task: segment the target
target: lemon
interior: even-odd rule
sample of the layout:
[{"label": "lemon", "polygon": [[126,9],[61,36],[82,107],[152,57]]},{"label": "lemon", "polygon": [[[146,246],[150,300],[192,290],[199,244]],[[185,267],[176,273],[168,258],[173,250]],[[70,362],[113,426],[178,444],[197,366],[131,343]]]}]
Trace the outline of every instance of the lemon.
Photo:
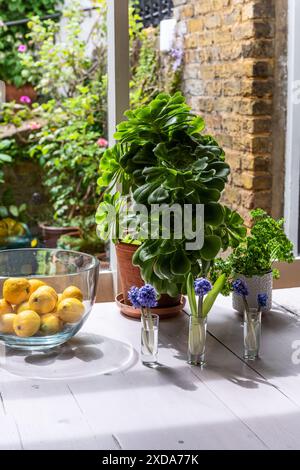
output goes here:
[{"label": "lemon", "polygon": [[37,289],[29,298],[29,303],[30,309],[40,314],[45,314],[50,312],[55,309],[57,302],[57,295],[55,291],[52,287],[48,286],[42,286]]},{"label": "lemon", "polygon": [[0,316],[0,332],[4,334],[13,334],[14,332],[14,328],[13,326],[15,318],[17,315],[13,313],[5,313]]},{"label": "lemon", "polygon": [[62,299],[71,298],[76,298],[80,301],[82,302],[83,298],[83,296],[82,292],[78,287],[74,286],[69,286],[64,290],[62,295]]},{"label": "lemon", "polygon": [[30,291],[30,285],[27,279],[23,278],[10,278],[4,281],[3,288],[3,296],[6,301],[12,304],[19,304],[27,300],[28,300]]},{"label": "lemon", "polygon": [[15,334],[20,337],[29,337],[34,335],[39,329],[41,322],[40,316],[34,311],[30,310],[26,310],[16,315],[13,322],[13,326]]},{"label": "lemon", "polygon": [[29,279],[30,289],[30,295],[38,289],[39,287],[46,286],[45,282],[42,281],[38,279]]},{"label": "lemon", "polygon": [[0,238],[2,239],[7,237],[8,235],[8,230],[7,225],[2,221],[4,220],[0,221]]},{"label": "lemon", "polygon": [[83,303],[77,299],[75,298],[66,298],[68,299],[64,299],[58,304],[57,309],[57,314],[60,318],[62,320],[65,322],[70,323],[74,323],[78,322],[81,318],[83,314],[85,309]]},{"label": "lemon", "polygon": [[46,335],[50,335],[58,333],[61,329],[63,325],[63,323],[58,316],[55,315],[51,313],[40,316],[42,317],[41,318],[40,332]]},{"label": "lemon", "polygon": [[57,294],[58,298],[57,302],[59,303],[62,299],[62,293],[59,293]]},{"label": "lemon", "polygon": [[23,312],[21,311],[30,310],[30,308],[29,301],[26,301],[22,303],[21,304],[16,306],[15,309],[15,311],[17,314]]},{"label": "lemon", "polygon": [[1,299],[0,302],[0,315],[9,313],[13,313],[13,308],[10,303],[8,303],[5,299]]}]

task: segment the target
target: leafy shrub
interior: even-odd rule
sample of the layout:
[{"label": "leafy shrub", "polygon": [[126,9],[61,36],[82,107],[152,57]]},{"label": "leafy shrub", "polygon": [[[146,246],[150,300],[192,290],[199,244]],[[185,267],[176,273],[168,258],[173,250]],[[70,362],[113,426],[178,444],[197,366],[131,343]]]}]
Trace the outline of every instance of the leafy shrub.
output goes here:
[{"label": "leafy shrub", "polygon": [[[223,290],[223,294],[228,295],[231,289],[231,282],[235,275],[242,274],[248,277],[257,275],[260,276],[272,271],[272,266],[275,261],[292,263],[294,259],[293,252],[293,245],[284,232],[284,218],[276,220],[270,216],[262,209],[256,209],[251,212],[253,225],[249,235],[240,243],[226,259],[219,258],[215,260],[211,273],[211,277],[213,281],[217,279],[220,274],[226,274],[227,282]],[[280,274],[277,269],[273,269],[273,277],[278,279]]]},{"label": "leafy shrub", "polygon": [[0,79],[13,84],[18,87],[26,82],[26,78],[22,76],[22,65],[19,58],[18,47],[20,44],[24,44],[31,49],[34,44],[26,36],[28,32],[27,23],[14,26],[5,26],[4,23],[10,21],[18,20],[36,15],[41,16],[54,13],[62,0],[35,0],[31,2],[24,0],[16,0],[10,1],[4,0],[0,0]]}]

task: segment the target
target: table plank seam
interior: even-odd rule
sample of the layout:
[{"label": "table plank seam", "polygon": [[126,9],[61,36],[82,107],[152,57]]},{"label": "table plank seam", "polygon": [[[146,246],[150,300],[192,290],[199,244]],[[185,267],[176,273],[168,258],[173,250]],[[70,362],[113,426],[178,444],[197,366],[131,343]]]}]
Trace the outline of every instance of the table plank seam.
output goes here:
[{"label": "table plank seam", "polygon": [[261,373],[254,368],[245,360],[229,347],[219,339],[212,333],[208,330],[207,333],[215,340],[224,347],[230,352],[238,359],[250,369],[266,381],[268,381]]},{"label": "table plank seam", "polygon": [[208,330],[207,333],[230,352],[245,365],[264,380],[266,382],[282,395],[286,398],[294,405],[298,408],[300,408],[300,404],[295,401],[280,388],[266,377],[253,366],[248,362],[241,357],[220,340],[212,333]]},{"label": "table plank seam", "polygon": [[118,438],[115,434],[112,434],[112,437],[116,445],[119,450],[123,450],[123,448],[121,444],[119,439]]},{"label": "table plank seam", "polygon": [[198,376],[198,373],[194,370],[192,366],[190,366],[192,374],[199,380],[201,381],[201,382],[218,401],[221,402],[224,407],[241,423],[258,439],[267,450],[270,450],[270,447],[262,439],[240,416],[235,413],[231,407],[227,405],[225,401],[210,387],[209,388],[208,382],[202,380],[200,376]]},{"label": "table plank seam", "polygon": [[[190,370],[192,374],[215,398],[222,406],[250,432],[263,446],[267,450],[271,449],[263,440],[240,416],[235,413],[231,407],[226,404],[223,400],[214,390],[210,388],[207,382],[203,380],[200,373],[200,369],[196,371],[193,366],[189,366]],[[226,348],[235,357],[241,361],[241,358],[223,343],[211,333],[208,331],[211,337],[218,342],[221,346]],[[178,339],[171,336],[165,331],[163,335],[167,339],[172,339],[175,345],[176,343],[179,348],[181,343],[176,340]],[[257,375],[258,375],[269,384],[270,383],[259,373],[254,370],[245,362],[246,365]],[[281,393],[272,383],[270,385],[274,388]],[[189,317],[189,313],[183,312]]]},{"label": "table plank seam", "polygon": [[69,384],[67,384],[67,388],[69,391],[71,395],[71,396],[79,410],[83,417],[86,424],[90,430],[93,438],[97,443],[98,439],[97,436],[94,431],[93,427],[88,418],[84,412],[81,406]]},{"label": "table plank seam", "polygon": [[19,442],[21,449],[21,450],[25,450],[25,448],[22,438],[19,426],[17,421],[14,415],[12,415],[12,418],[16,428],[18,439],[19,437]]},{"label": "table plank seam", "polygon": [[0,393],[0,400],[1,406],[3,410],[4,415],[6,415],[7,414],[5,405],[4,400],[4,398],[1,392]]},{"label": "table plank seam", "polygon": [[[220,340],[212,333],[211,333],[208,328],[207,333],[230,352],[238,359],[250,369],[259,376],[271,386],[291,402],[291,403],[299,408],[299,404],[296,402],[282,390],[278,386],[268,379],[251,365],[236,353]],[[276,302],[273,301],[272,304],[282,307],[283,312],[287,313],[293,318],[299,318],[299,315],[297,313],[287,309],[286,307],[282,306]],[[183,312],[188,316],[190,315],[187,310]]]},{"label": "table plank seam", "polygon": [[273,301],[273,305],[282,309],[283,313],[287,313],[294,318],[296,317],[298,319],[300,318],[300,314],[299,314],[293,310],[277,302]]}]

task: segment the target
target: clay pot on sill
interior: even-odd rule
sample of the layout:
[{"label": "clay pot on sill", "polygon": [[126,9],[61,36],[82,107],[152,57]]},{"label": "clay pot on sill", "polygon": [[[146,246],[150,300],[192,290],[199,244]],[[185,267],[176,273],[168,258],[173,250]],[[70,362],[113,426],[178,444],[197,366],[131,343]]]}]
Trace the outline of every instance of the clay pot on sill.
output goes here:
[{"label": "clay pot on sill", "polygon": [[57,227],[48,225],[45,223],[41,223],[40,222],[39,227],[41,229],[43,241],[45,245],[46,248],[56,248],[58,239],[63,235],[80,236],[80,232],[79,228],[75,226],[63,227]]},{"label": "clay pot on sill", "polygon": [[[128,299],[128,292],[132,286],[141,287],[145,284],[141,276],[139,267],[132,265],[132,257],[139,246],[120,242],[116,244],[116,250],[118,269],[122,292],[117,295],[115,300],[121,311],[124,315],[135,318],[140,318],[140,311],[132,307]],[[179,295],[175,298],[163,293],[158,301],[158,306],[150,310],[157,314],[162,318],[168,318],[173,317],[181,313],[185,304],[185,298]]]},{"label": "clay pot on sill", "polygon": [[14,101],[19,104],[20,104],[20,100],[21,96],[27,96],[31,99],[31,103],[37,100],[37,94],[32,85],[30,84],[26,84],[18,88],[14,85],[10,84],[5,84],[5,90],[6,102],[9,102]]}]

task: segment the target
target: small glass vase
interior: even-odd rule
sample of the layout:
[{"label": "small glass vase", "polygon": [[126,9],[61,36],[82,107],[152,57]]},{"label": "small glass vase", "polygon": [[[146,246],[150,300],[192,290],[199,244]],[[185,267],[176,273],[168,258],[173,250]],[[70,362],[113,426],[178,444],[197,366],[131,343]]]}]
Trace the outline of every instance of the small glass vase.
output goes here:
[{"label": "small glass vase", "polygon": [[189,319],[189,326],[188,349],[188,363],[192,365],[201,366],[205,365],[205,351],[206,339],[207,321],[207,317],[195,316],[191,315]]},{"label": "small glass vase", "polygon": [[158,339],[159,319],[159,315],[143,312],[141,316],[141,359],[143,364],[154,368],[157,364],[158,352]]},{"label": "small glass vase", "polygon": [[244,313],[244,359],[249,360],[254,360],[258,357],[259,353],[260,344],[261,336],[261,312],[256,309],[251,308],[248,312],[246,310]]}]

